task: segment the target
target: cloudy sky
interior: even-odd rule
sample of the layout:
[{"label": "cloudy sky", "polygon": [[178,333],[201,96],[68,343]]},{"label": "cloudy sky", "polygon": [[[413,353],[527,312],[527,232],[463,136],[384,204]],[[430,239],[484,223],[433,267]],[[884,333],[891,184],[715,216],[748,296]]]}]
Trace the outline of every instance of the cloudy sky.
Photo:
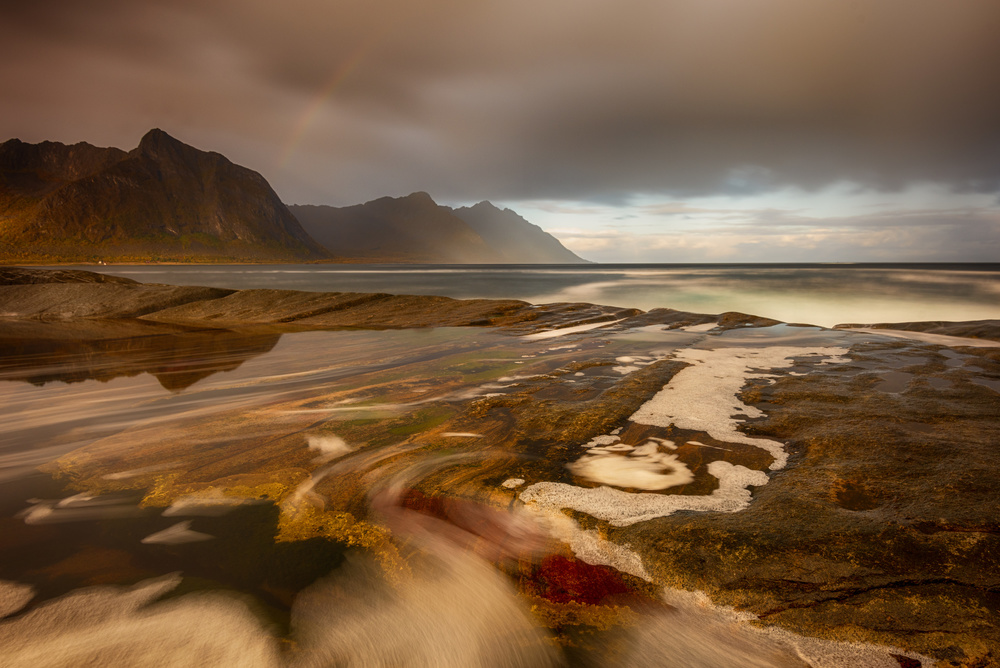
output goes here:
[{"label": "cloudy sky", "polygon": [[486,199],[511,207],[590,260],[631,262],[830,261],[1000,261],[1000,4],[994,0],[276,0],[0,0],[0,139],[50,140],[132,148],[151,126],[262,172],[286,202],[344,205],[426,189],[441,203],[464,204]]}]

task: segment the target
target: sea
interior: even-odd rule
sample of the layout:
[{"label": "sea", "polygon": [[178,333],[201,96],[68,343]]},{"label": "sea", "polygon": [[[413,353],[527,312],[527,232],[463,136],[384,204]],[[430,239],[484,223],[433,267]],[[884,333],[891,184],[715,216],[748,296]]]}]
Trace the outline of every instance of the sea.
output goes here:
[{"label": "sea", "polygon": [[239,289],[258,288],[322,291],[439,295],[457,298],[511,298],[534,303],[581,302],[643,309],[665,308],[700,313],[742,312],[789,322],[831,327],[843,323],[867,324],[890,322],[982,320],[1000,318],[1000,263],[976,264],[600,264],[578,265],[289,265],[126,265],[74,267],[156,283],[208,286]]}]

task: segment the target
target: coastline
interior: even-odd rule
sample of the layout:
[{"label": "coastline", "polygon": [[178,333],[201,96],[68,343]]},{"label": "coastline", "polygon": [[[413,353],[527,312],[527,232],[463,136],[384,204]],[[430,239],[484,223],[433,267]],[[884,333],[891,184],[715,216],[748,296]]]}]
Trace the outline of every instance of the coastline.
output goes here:
[{"label": "coastline", "polygon": [[[95,341],[77,350],[84,365],[112,357],[124,376],[155,372],[167,391],[198,397],[200,384],[275,353],[283,336],[301,342],[284,349],[299,371],[269,370],[263,379],[303,374],[303,389],[250,406],[235,405],[179,422],[136,424],[66,453],[42,467],[76,495],[142,494],[142,507],[163,510],[225,499],[275,508],[279,542],[322,538],[370,553],[389,574],[408,563],[376,514],[359,505],[372,484],[408,472],[413,493],[384,506],[393,512],[417,513],[454,498],[495,508],[527,506],[575,523],[563,531],[575,559],[594,564],[599,555],[629,545],[625,567],[680,597],[703,596],[759,626],[808,637],[857,643],[914,660],[944,659],[959,646],[971,665],[991,652],[998,635],[987,620],[996,568],[995,496],[988,483],[968,486],[997,464],[992,439],[999,415],[989,379],[1000,373],[997,348],[943,347],[878,335],[787,324],[739,313],[713,315],[564,303],[533,305],[519,300],[459,300],[439,297],[166,286],[82,272],[0,271],[0,330],[39,351],[66,350],[67,341]],[[311,364],[351,367],[370,355],[417,355],[407,332],[432,331],[457,326],[441,358],[419,354],[393,372],[367,371],[347,384],[309,381]],[[669,492],[641,490],[630,476],[649,467],[691,471],[691,481]],[[626,614],[608,603],[584,608],[528,597],[552,619],[599,613],[616,629]],[[182,374],[169,362],[148,366],[156,346],[130,344],[138,338],[169,342],[187,365]],[[589,498],[600,489],[584,473],[617,486],[611,515]],[[833,649],[813,643],[810,665],[835,665]],[[688,408],[674,408],[670,395],[695,397]],[[108,372],[95,366],[77,377],[107,378]],[[264,441],[259,434],[267,424],[281,427]],[[360,357],[340,360],[352,341]],[[444,465],[456,451],[472,459]],[[634,507],[647,515],[619,522]],[[190,366],[210,346],[206,364]],[[941,447],[954,456],[942,462]]]}]

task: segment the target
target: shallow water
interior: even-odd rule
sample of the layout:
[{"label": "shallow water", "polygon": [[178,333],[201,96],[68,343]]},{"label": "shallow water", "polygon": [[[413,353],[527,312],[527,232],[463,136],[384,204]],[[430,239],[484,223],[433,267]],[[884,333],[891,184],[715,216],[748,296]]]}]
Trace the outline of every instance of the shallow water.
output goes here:
[{"label": "shallow water", "polygon": [[891,264],[887,265],[636,265],[480,266],[476,265],[422,266],[379,265],[86,266],[81,268],[133,278],[139,281],[232,288],[270,288],[315,291],[382,292],[401,294],[443,295],[459,298],[514,298],[536,303],[571,301],[648,309],[664,307],[699,313],[743,312],[788,322],[830,326],[837,324],[941,320],[956,321],[1000,318],[1000,264]]},{"label": "shallow water", "polygon": [[[637,556],[578,527],[556,504],[526,512],[520,504],[541,481],[594,492],[593,480],[617,486],[616,512],[655,496],[651,518],[680,509],[738,511],[751,500],[747,485],[765,485],[781,445],[736,434],[732,400],[720,403],[724,425],[717,431],[711,412],[669,432],[653,420],[627,419],[599,444],[554,439],[547,416],[594,399],[614,408],[620,388],[645,388],[640,404],[672,384],[681,390],[721,375],[809,374],[831,360],[810,352],[870,340],[875,335],[786,326],[721,332],[609,327],[542,339],[477,328],[386,331],[283,332],[272,330],[189,332],[149,326],[141,336],[124,336],[118,325],[88,324],[84,335],[66,324],[0,328],[0,400],[6,418],[0,426],[0,606],[30,586],[32,597],[7,605],[17,614],[0,624],[0,645],[21,665],[38,665],[38,654],[49,650],[69,664],[117,650],[146,661],[150,643],[163,642],[181,657],[186,637],[220,665],[237,660],[269,666],[340,663],[473,665],[486,651],[495,665],[598,665],[656,650],[656,662],[688,660],[766,666],[802,666],[787,640],[766,639],[702,612],[665,608]],[[582,623],[556,626],[569,647],[557,651],[539,617],[577,614],[593,609]],[[688,360],[704,377],[673,383],[668,366],[674,358]],[[745,381],[729,376],[715,393],[733,392]],[[712,366],[714,360],[741,360],[735,372]],[[586,501],[578,509],[602,516]],[[72,611],[89,610],[84,623]]]}]

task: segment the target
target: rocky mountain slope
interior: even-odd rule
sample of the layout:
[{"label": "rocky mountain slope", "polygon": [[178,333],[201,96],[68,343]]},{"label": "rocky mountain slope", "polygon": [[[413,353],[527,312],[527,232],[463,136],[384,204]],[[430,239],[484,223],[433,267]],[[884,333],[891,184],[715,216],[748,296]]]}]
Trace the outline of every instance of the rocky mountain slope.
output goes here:
[{"label": "rocky mountain slope", "polygon": [[70,146],[52,142],[29,144],[13,139],[0,145],[0,257],[9,261],[155,260],[168,261],[297,261],[322,259],[328,254],[308,236],[262,176],[215,153],[198,150],[155,128],[144,136],[136,149],[126,152],[113,148],[99,148],[83,143]]},{"label": "rocky mountain slope", "polygon": [[501,255],[505,263],[528,264],[581,263],[586,261],[565,248],[557,239],[540,228],[526,220],[511,209],[500,209],[488,201],[483,201],[471,207],[463,207],[452,210],[454,214],[465,222],[486,241],[489,246]]},{"label": "rocky mountain slope", "polygon": [[439,205],[427,193],[418,192],[399,198],[386,197],[350,207],[295,205],[289,207],[311,236],[324,246],[338,259],[360,262],[458,263],[579,263],[584,261],[565,248],[553,237],[509,210],[500,210],[488,202],[456,209]]}]

